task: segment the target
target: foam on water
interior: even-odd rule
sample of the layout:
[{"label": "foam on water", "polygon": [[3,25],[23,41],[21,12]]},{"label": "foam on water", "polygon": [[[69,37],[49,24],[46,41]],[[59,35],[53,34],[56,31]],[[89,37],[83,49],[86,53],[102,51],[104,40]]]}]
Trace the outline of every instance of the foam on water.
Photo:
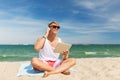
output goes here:
[{"label": "foam on water", "polygon": [[96,54],[96,52],[85,52],[86,55],[92,55]]}]

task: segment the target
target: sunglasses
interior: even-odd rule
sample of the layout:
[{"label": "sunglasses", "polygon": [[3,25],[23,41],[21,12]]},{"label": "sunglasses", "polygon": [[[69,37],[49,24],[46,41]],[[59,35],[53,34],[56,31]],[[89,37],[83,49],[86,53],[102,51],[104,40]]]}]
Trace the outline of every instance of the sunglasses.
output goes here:
[{"label": "sunglasses", "polygon": [[55,28],[60,29],[60,26],[52,26],[50,27],[57,29]]}]

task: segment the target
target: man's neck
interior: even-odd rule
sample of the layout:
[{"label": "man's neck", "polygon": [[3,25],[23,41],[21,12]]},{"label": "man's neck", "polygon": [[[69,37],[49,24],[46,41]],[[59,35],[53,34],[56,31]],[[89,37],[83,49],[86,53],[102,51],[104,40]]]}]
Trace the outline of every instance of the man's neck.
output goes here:
[{"label": "man's neck", "polygon": [[49,34],[48,36],[48,40],[51,42],[55,40],[56,38],[56,34]]}]

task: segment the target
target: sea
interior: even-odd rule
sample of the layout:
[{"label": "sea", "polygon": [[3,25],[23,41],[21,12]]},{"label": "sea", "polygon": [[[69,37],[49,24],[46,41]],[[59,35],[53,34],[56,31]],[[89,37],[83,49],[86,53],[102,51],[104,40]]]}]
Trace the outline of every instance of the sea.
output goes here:
[{"label": "sea", "polygon": [[[85,45],[81,44],[73,44],[70,50],[70,52],[69,57],[78,58],[96,58],[111,57],[120,57],[120,44],[85,44],[87,45],[83,44]],[[0,45],[0,61],[29,61],[34,57],[38,57],[38,51],[37,53],[34,49],[34,46],[32,45]]]}]

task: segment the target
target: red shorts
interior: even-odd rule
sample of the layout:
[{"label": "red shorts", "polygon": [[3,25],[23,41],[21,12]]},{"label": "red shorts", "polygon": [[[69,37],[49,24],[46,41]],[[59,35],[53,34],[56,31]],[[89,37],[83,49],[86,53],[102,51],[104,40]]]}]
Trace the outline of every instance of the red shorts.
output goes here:
[{"label": "red shorts", "polygon": [[[55,68],[60,65],[61,61],[61,60],[54,61],[48,60],[44,60],[42,61],[50,66]],[[39,70],[33,67],[34,70],[37,71],[42,71],[40,70]]]},{"label": "red shorts", "polygon": [[54,65],[56,61],[47,60],[46,62],[52,67],[54,67]]}]

